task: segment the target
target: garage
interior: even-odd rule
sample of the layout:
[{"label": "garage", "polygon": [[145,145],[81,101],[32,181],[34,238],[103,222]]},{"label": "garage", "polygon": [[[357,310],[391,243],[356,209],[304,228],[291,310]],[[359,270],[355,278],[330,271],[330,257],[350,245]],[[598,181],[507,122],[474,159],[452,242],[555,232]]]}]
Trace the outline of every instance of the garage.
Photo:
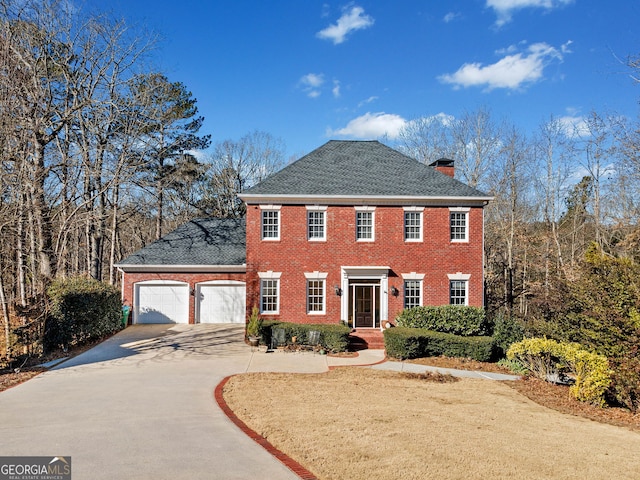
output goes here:
[{"label": "garage", "polygon": [[244,282],[227,280],[217,280],[198,284],[196,287],[196,297],[197,299],[196,312],[197,323],[244,323],[246,310],[246,286]]},{"label": "garage", "polygon": [[135,303],[136,307],[135,312],[134,322],[141,324],[184,323],[188,323],[189,319],[189,285],[186,283],[170,281],[151,281],[137,283],[135,287]]}]

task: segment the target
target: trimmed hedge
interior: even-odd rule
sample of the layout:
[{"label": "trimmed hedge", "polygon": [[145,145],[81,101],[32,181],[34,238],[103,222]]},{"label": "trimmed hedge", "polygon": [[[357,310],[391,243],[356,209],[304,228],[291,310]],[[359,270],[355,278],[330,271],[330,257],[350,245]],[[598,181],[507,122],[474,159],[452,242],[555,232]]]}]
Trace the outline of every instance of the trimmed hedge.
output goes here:
[{"label": "trimmed hedge", "polygon": [[400,359],[406,359],[433,356],[442,356],[469,358],[484,362],[492,360],[494,349],[493,338],[486,336],[462,336],[422,329],[403,327],[397,327],[384,330],[385,348],[388,356]]},{"label": "trimmed hedge", "polygon": [[417,328],[463,336],[478,336],[487,335],[490,330],[483,308],[479,307],[452,305],[445,305],[441,306],[421,306],[403,310],[396,318],[396,324],[401,327]]},{"label": "trimmed hedge", "polygon": [[287,341],[287,344],[292,344],[292,336],[297,336],[297,344],[304,344],[308,342],[308,331],[320,331],[320,345],[327,351],[332,353],[343,352],[347,350],[349,341],[349,334],[351,329],[344,325],[330,324],[299,324],[286,322],[268,321],[264,321],[262,328],[262,338],[265,344],[270,345],[273,328],[284,328]]},{"label": "trimmed hedge", "polygon": [[568,375],[576,381],[570,388],[571,395],[578,400],[601,406],[605,406],[605,394],[611,382],[611,371],[606,357],[588,351],[576,343],[566,343],[544,338],[528,338],[516,343],[512,344],[507,353],[507,358],[511,360],[517,360],[536,376],[545,380],[552,376]]},{"label": "trimmed hedge", "polygon": [[77,277],[66,279],[58,279],[53,282],[47,291],[51,306],[50,315],[46,318],[43,344],[45,351],[61,347],[66,348],[100,338],[117,331],[122,327],[122,308],[120,292],[117,287],[84,277]]}]

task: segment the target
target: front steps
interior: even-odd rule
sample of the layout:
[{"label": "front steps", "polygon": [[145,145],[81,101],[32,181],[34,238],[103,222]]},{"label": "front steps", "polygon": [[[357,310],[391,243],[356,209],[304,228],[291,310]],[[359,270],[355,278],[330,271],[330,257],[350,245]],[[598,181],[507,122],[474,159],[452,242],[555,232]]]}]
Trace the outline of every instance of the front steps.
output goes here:
[{"label": "front steps", "polygon": [[385,349],[383,332],[378,329],[365,329],[359,328],[351,332],[349,336],[349,350],[353,351],[369,349]]}]

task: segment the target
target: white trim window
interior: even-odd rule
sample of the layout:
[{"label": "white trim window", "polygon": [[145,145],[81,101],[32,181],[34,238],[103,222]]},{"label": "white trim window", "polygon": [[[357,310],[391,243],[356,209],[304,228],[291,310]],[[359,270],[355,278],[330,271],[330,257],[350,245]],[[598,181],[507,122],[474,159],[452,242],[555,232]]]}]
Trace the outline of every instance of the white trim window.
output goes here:
[{"label": "white trim window", "polygon": [[262,240],[268,240],[273,241],[280,240],[280,206],[268,205],[260,205],[261,213],[261,236]]},{"label": "white trim window", "polygon": [[315,271],[317,272],[305,273],[306,281],[307,313],[313,315],[326,314],[326,283],[327,273],[322,273]]},{"label": "white trim window", "polygon": [[450,216],[450,242],[468,242],[469,218],[469,208],[464,208],[458,207],[454,208],[449,208]]},{"label": "white trim window", "polygon": [[364,207],[355,207],[356,213],[356,241],[369,242],[373,242],[375,239],[375,207],[362,206]]},{"label": "white trim window", "polygon": [[423,239],[423,230],[422,226],[423,222],[423,207],[404,207],[404,238],[406,242],[421,242]]},{"label": "white trim window", "polygon": [[260,312],[264,314],[278,314],[279,310],[280,296],[279,292],[280,288],[280,279],[281,273],[269,271],[267,272],[259,272],[258,274],[260,278]]},{"label": "white trim window", "polygon": [[403,295],[404,293],[404,308],[411,308],[423,305],[423,280],[425,275],[413,272],[409,274],[401,274],[404,281]]},{"label": "white trim window", "polygon": [[309,241],[326,241],[326,213],[327,207],[315,206],[307,206],[307,236]]},{"label": "white trim window", "polygon": [[470,274],[455,273],[457,274],[448,274],[449,282],[449,303],[452,305],[468,305],[468,290]]}]

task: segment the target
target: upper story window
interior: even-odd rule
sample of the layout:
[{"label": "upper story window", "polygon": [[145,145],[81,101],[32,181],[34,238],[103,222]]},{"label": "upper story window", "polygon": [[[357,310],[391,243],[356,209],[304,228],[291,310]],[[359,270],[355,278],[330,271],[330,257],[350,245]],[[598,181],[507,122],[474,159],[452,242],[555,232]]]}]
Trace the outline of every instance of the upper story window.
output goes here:
[{"label": "upper story window", "polygon": [[455,274],[449,274],[449,296],[451,305],[468,305],[468,289],[470,274],[464,274],[459,273]]},{"label": "upper story window", "polygon": [[280,206],[267,205],[261,206],[261,235],[263,240],[280,240]]},{"label": "upper story window", "polygon": [[406,242],[419,242],[423,240],[422,227],[422,217],[424,208],[420,207],[404,207],[404,237]]},{"label": "upper story window", "polygon": [[326,240],[326,211],[327,207],[311,206],[307,206],[307,230],[308,240],[313,241],[322,241]]},{"label": "upper story window", "polygon": [[374,241],[375,237],[375,207],[356,207],[356,241]]},{"label": "upper story window", "polygon": [[450,208],[450,238],[451,242],[468,242],[468,229],[469,223],[468,219],[469,213],[469,208]]}]

